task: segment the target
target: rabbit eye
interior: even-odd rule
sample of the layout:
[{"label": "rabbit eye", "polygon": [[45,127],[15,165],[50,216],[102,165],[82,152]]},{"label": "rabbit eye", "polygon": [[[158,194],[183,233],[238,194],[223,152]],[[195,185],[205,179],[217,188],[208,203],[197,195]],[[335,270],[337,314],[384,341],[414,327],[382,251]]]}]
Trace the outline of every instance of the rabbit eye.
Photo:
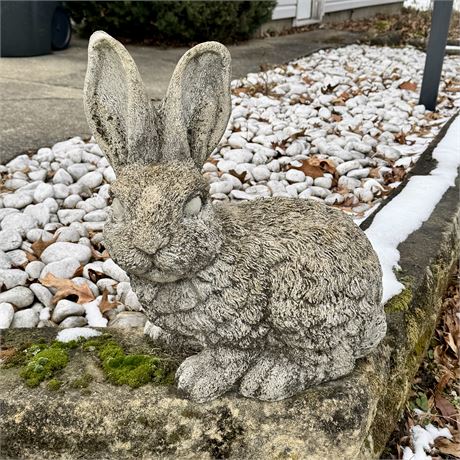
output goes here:
[{"label": "rabbit eye", "polygon": [[184,213],[187,217],[196,216],[200,211],[202,206],[202,202],[200,196],[196,196],[187,202],[184,208]]},{"label": "rabbit eye", "polygon": [[111,204],[112,212],[112,213],[114,220],[121,220],[123,216],[124,210],[123,206],[118,198],[113,198],[112,205]]}]

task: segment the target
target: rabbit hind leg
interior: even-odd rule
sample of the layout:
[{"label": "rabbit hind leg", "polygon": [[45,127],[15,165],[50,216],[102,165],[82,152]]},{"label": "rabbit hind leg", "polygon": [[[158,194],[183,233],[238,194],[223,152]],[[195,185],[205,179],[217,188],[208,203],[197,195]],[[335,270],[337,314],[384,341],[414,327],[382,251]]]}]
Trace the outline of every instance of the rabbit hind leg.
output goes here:
[{"label": "rabbit hind leg", "polygon": [[288,359],[285,355],[266,352],[257,358],[255,362],[241,380],[240,387],[240,393],[244,396],[251,398],[269,401],[275,401],[284,399],[304,390],[310,385],[310,380],[308,374],[304,368],[295,362]]},{"label": "rabbit hind leg", "polygon": [[295,360],[282,353],[270,352],[265,352],[257,358],[242,379],[240,385],[240,393],[244,396],[252,398],[270,401],[282,400],[303,391],[309,387],[327,381],[334,380],[347,374],[353,369],[355,361],[351,354],[347,352],[338,346],[334,353],[329,356],[325,355],[311,356],[302,360]]},{"label": "rabbit hind leg", "polygon": [[185,393],[187,397],[197,402],[202,402],[209,401],[218,397],[230,390],[235,384],[246,372],[254,357],[254,352],[244,350],[221,347],[207,348],[195,355],[191,356],[181,363],[176,373],[176,381],[179,390]]}]

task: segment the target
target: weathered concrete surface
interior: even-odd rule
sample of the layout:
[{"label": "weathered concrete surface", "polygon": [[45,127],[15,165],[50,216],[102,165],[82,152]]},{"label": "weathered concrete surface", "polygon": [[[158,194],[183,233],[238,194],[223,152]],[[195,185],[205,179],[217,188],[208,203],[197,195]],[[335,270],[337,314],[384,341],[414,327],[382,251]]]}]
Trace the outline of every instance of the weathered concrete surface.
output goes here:
[{"label": "weathered concrete surface", "polygon": [[[70,379],[84,370],[94,375],[94,381],[83,391],[65,388],[53,393],[45,388],[29,389],[23,385],[16,369],[2,369],[0,379],[0,407],[1,457],[23,459],[157,458],[310,459],[366,459],[379,457],[400,414],[413,378],[434,329],[450,274],[459,254],[460,182],[457,178],[457,185],[448,190],[428,221],[400,245],[402,276],[408,287],[410,296],[401,296],[387,305],[388,334],[374,354],[361,361],[350,376],[308,391],[296,397],[278,403],[264,403],[231,395],[203,405],[195,404],[183,399],[173,387],[156,387],[148,385],[135,390],[109,385],[103,379],[97,363],[84,354],[64,371],[63,380]],[[9,330],[3,337],[5,347],[33,340],[40,334],[50,335],[55,331],[31,330]],[[151,346],[137,332],[113,332],[126,349],[147,352]],[[427,174],[434,165],[429,149],[416,166],[415,173]]]},{"label": "weathered concrete surface", "polygon": [[[90,132],[86,122],[83,107],[83,86],[87,61],[87,40],[73,39],[70,48],[50,55],[27,58],[1,58],[0,67],[0,164],[5,162],[28,149],[36,149],[76,135],[89,136]],[[319,30],[285,36],[251,40],[240,45],[229,47],[232,57],[234,78],[242,77],[248,73],[260,70],[260,65],[269,64],[280,64],[323,48],[348,44],[358,41],[360,34],[330,30]],[[164,96],[171,76],[177,62],[187,49],[183,48],[175,48],[163,49],[158,47],[136,46],[127,46],[138,66],[149,95],[153,99],[159,100]]]}]

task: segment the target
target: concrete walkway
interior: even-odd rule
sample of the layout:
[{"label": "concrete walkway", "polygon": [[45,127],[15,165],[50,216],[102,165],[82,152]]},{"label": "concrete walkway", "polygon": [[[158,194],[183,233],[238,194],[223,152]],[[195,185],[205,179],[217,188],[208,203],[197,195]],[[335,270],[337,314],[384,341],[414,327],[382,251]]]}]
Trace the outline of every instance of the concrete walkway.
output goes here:
[{"label": "concrete walkway", "polygon": [[[82,93],[87,61],[87,41],[74,37],[70,49],[49,55],[29,58],[1,58],[0,63],[0,163],[4,163],[15,156],[29,149],[36,149],[76,135],[89,135],[89,130],[83,112]],[[331,30],[318,30],[292,35],[262,39],[255,39],[241,45],[229,47],[233,60],[233,71],[234,79],[243,76],[250,72],[259,71],[262,64],[279,64],[310,53],[318,49],[352,43],[358,41],[359,35],[351,33]],[[171,75],[178,60],[187,48],[162,49],[157,47],[135,46],[128,47],[136,62],[151,98],[160,100],[164,95]]]}]

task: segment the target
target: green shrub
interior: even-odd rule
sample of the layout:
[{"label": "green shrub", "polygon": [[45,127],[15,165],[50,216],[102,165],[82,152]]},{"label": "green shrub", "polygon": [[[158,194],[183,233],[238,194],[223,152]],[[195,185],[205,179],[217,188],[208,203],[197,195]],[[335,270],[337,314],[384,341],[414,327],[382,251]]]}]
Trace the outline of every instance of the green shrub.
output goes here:
[{"label": "green shrub", "polygon": [[152,42],[156,44],[188,44],[211,40],[227,43],[249,39],[259,26],[271,18],[271,14],[276,1],[223,1],[125,1],[91,2],[70,1],[66,2],[66,6],[77,26],[77,30],[84,36],[88,36],[96,30],[103,30],[121,40]]}]

